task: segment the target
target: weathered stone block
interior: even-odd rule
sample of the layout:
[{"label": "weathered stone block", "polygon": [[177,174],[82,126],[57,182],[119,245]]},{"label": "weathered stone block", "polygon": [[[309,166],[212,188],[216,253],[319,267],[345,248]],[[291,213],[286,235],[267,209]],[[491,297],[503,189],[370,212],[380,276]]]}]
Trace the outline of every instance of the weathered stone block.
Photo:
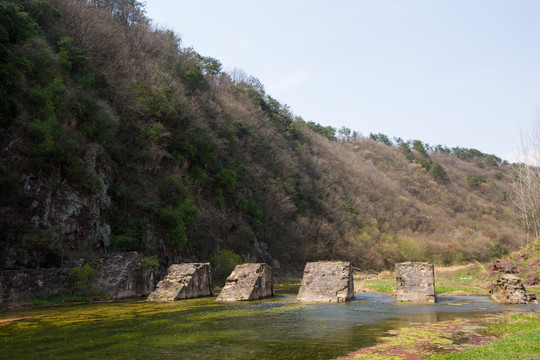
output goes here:
[{"label": "weathered stone block", "polygon": [[352,270],[351,266],[349,262],[340,262],[322,261],[320,262],[308,262],[305,267],[303,277],[297,298],[296,300],[302,302],[343,302],[352,299],[354,295],[354,288]]},{"label": "weathered stone block", "polygon": [[513,274],[500,274],[497,280],[487,286],[493,300],[498,303],[511,304],[523,304],[533,300],[528,297],[526,290],[519,277]]},{"label": "weathered stone block", "polygon": [[210,267],[210,263],[185,263],[181,264],[174,264],[169,267],[167,276],[157,284],[156,290],[149,295],[148,300],[155,301],[169,301],[207,296],[213,295]]},{"label": "weathered stone block", "polygon": [[417,302],[436,302],[434,278],[434,268],[433,264],[421,262],[404,262],[395,265],[396,283],[396,297],[397,301]]},{"label": "weathered stone block", "polygon": [[227,279],[224,287],[216,300],[222,302],[243,301],[254,300],[274,296],[272,270],[269,265],[262,263],[249,263],[236,266],[232,273]]}]

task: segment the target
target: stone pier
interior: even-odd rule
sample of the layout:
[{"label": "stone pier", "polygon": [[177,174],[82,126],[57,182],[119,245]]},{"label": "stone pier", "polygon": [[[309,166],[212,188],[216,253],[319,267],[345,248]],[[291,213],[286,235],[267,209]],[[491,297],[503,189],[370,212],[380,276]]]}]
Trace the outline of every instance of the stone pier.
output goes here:
[{"label": "stone pier", "polygon": [[159,282],[155,290],[149,295],[148,300],[153,301],[170,301],[200,297],[213,295],[210,265],[209,263],[185,263],[181,264],[174,264],[169,267],[167,276]]},{"label": "stone pier", "polygon": [[255,300],[274,296],[272,270],[270,266],[264,263],[247,263],[245,264],[237,265],[233,271],[227,279],[224,287],[216,300],[222,302],[245,301]]},{"label": "stone pier", "polygon": [[346,262],[320,261],[322,262],[308,262],[305,267],[300,289],[296,300],[302,302],[343,302],[352,299],[354,295],[354,288],[352,270],[350,263]]},{"label": "stone pier", "polygon": [[396,297],[397,301],[414,302],[436,302],[434,278],[434,268],[433,264],[421,262],[404,262],[395,265],[396,285]]}]

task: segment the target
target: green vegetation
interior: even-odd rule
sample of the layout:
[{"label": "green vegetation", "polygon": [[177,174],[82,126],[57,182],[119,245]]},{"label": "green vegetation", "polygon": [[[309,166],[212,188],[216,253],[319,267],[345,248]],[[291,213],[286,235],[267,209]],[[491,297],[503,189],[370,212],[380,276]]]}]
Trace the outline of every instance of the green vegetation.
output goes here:
[{"label": "green vegetation", "polygon": [[89,263],[74,267],[70,274],[74,281],[77,292],[81,294],[94,294],[99,292],[94,282],[95,279],[98,274],[99,268]]},{"label": "green vegetation", "polygon": [[210,259],[211,264],[213,273],[213,280],[215,285],[219,286],[223,286],[226,279],[230,274],[235,267],[243,262],[240,256],[236,254],[230,250],[219,250],[216,254],[211,256]]},{"label": "green vegetation", "polygon": [[[435,266],[435,291],[436,295],[449,296],[487,296],[488,292],[485,286],[485,283],[489,276],[486,270],[486,266],[479,263],[470,263],[470,264],[447,266]],[[377,292],[386,293],[391,295],[395,294],[396,279],[394,272],[384,271],[373,278],[362,281],[355,281],[355,288],[360,289],[365,289],[371,292]]]},{"label": "green vegetation", "polygon": [[467,185],[468,185],[472,187],[477,187],[481,185],[479,184],[485,183],[487,182],[485,177],[483,175],[475,174],[468,174],[466,180]]},{"label": "green vegetation", "polygon": [[70,294],[72,295],[57,295],[44,298],[31,298],[25,301],[31,304],[36,305],[51,305],[60,303],[71,302],[83,302],[88,300],[88,297],[83,295],[76,295]]},{"label": "green vegetation", "polygon": [[395,275],[391,274],[390,273],[390,277],[383,278],[366,281],[364,285],[366,288],[373,292],[377,292],[390,294],[394,294],[396,285]]},{"label": "green vegetation", "polygon": [[509,314],[505,320],[489,326],[484,330],[485,333],[501,337],[500,339],[490,344],[455,353],[435,355],[428,358],[441,360],[452,359],[492,359],[496,360],[525,359],[536,359],[540,353],[540,315],[535,312],[530,314]]}]

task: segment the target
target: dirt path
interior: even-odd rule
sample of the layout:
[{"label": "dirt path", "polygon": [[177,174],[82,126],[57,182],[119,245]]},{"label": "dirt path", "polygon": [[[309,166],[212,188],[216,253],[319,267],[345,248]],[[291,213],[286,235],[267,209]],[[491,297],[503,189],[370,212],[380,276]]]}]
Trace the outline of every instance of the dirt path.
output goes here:
[{"label": "dirt path", "polygon": [[420,324],[389,331],[390,336],[382,338],[380,344],[359,350],[336,360],[358,360],[362,359],[379,360],[387,359],[400,360],[420,360],[434,353],[454,352],[481,345],[487,344],[495,340],[495,337],[481,334],[479,330],[489,323],[494,323],[504,315],[489,315],[483,318],[473,319],[469,318],[426,324]]},{"label": "dirt path", "polygon": [[22,320],[24,319],[28,319],[32,317],[21,317],[21,318],[5,319],[0,319],[0,324],[9,322]]}]

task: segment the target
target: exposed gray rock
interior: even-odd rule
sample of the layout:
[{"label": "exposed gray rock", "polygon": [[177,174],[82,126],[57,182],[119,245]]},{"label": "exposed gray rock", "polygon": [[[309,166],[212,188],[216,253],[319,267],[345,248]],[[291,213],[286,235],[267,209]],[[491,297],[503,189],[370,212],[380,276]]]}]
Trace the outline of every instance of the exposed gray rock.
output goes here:
[{"label": "exposed gray rock", "polygon": [[305,267],[300,289],[296,300],[302,302],[343,302],[352,299],[354,295],[354,286],[351,266],[349,262],[340,262],[322,261],[320,262],[308,262]]},{"label": "exposed gray rock", "polygon": [[396,297],[397,301],[416,302],[436,302],[434,279],[434,268],[433,264],[421,262],[404,262],[395,265],[396,283]]},{"label": "exposed gray rock", "polygon": [[6,270],[0,272],[0,302],[11,301],[20,301],[32,298],[43,298],[56,295],[69,294],[72,288],[72,280],[69,275],[71,269],[30,269],[26,270]]},{"label": "exposed gray rock", "polygon": [[524,304],[530,301],[534,300],[529,296],[519,277],[513,274],[500,274],[495,282],[488,283],[488,289],[493,300],[498,303],[511,304]]},{"label": "exposed gray rock", "polygon": [[216,300],[223,302],[257,300],[263,298],[274,296],[272,270],[270,266],[264,263],[247,263],[245,264],[237,265],[231,274],[227,279],[224,287]]},{"label": "exposed gray rock", "polygon": [[133,297],[146,296],[154,289],[157,269],[153,268],[144,268],[140,266],[143,256],[136,252],[118,253],[103,257],[91,262],[83,260],[79,265],[89,264],[91,268],[95,270],[95,275],[88,278],[89,283],[87,288],[79,288],[76,284],[76,277],[72,273],[73,268],[36,269],[18,270],[8,270],[0,271],[0,302],[9,301],[21,301],[30,298],[44,298],[56,295],[63,295],[77,293],[100,292],[113,299],[119,299]]},{"label": "exposed gray rock", "polygon": [[146,269],[139,267],[143,256],[136,252],[129,252],[127,253],[119,253],[105,257],[96,260],[96,264],[99,271],[96,280],[96,285],[99,290],[104,292],[113,299],[119,299],[133,297],[148,296],[154,290],[155,284],[155,280],[157,273],[157,269]]},{"label": "exposed gray rock", "polygon": [[169,301],[192,298],[207,296],[213,295],[210,267],[210,263],[184,263],[182,264],[174,264],[169,267],[167,276],[158,283],[156,290],[149,295],[148,300],[155,301]]}]

